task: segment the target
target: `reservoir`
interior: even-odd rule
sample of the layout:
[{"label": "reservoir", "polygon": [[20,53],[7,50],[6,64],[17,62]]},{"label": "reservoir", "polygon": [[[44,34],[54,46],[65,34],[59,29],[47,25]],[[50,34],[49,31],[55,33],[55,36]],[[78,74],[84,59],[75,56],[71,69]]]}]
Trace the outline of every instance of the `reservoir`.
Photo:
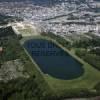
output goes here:
[{"label": "reservoir", "polygon": [[24,44],[24,46],[27,51],[33,59],[37,64],[42,72],[45,74],[47,74],[55,78],[64,80],[68,80],[80,77],[83,73],[84,71],[81,63],[79,62],[69,54],[60,47],[51,41],[43,39],[30,39],[32,40],[27,40]]}]

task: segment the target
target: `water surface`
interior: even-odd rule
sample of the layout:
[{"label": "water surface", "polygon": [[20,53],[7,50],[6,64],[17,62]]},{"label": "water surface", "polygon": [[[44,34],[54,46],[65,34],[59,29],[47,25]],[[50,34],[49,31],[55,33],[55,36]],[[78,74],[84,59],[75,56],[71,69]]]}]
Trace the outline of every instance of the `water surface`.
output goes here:
[{"label": "water surface", "polygon": [[38,65],[44,74],[48,74],[53,77],[60,79],[62,79],[67,80],[76,78],[82,75],[83,73],[83,68],[81,63],[80,63],[71,56],[61,48],[54,43],[50,41],[41,39],[31,39],[33,40],[29,40],[24,43],[24,46],[27,50],[31,56],[35,61]]}]

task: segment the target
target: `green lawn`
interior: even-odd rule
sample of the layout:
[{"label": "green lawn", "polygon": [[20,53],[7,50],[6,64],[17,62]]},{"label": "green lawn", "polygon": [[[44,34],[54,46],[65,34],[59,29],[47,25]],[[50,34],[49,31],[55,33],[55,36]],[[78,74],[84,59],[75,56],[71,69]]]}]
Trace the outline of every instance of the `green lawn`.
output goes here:
[{"label": "green lawn", "polygon": [[[36,67],[40,73],[42,73],[41,75],[43,75],[45,79],[45,80],[51,88],[58,96],[65,95],[69,92],[72,93],[80,93],[77,91],[81,91],[85,89],[93,93],[97,92],[96,91],[94,88],[95,85],[99,82],[100,82],[100,71],[96,69],[92,66],[81,59],[75,55],[74,51],[75,51],[73,47],[70,51],[61,45],[56,41],[46,36],[46,37],[41,36],[37,36],[35,37],[31,37],[31,39],[34,38],[32,39],[37,38],[50,40],[52,41],[63,49],[67,52],[73,57],[79,61],[79,62],[83,64],[83,66],[82,66],[84,69],[84,74],[78,78],[71,80],[65,80],[57,79],[53,77],[46,74],[43,74],[41,71],[39,68],[39,67],[36,63],[36,62],[33,61],[34,64],[35,62],[36,66]],[[29,38],[24,38],[22,41],[28,40],[30,38],[28,37]]]}]

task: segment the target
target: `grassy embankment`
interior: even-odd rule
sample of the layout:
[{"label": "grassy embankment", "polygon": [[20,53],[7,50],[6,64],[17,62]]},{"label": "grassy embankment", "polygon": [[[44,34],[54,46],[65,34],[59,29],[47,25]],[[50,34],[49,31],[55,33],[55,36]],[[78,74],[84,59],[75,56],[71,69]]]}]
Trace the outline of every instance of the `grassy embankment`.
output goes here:
[{"label": "grassy embankment", "polygon": [[[61,41],[59,41],[60,38],[55,36],[45,35],[41,35],[43,36],[39,36],[31,37],[31,40],[32,39],[36,38],[49,40],[52,41],[63,49],[67,52],[73,57],[81,63],[84,65],[82,66],[84,69],[84,74],[78,78],[71,80],[63,80],[57,79],[46,74],[42,74],[46,81],[52,89],[58,96],[66,97],[83,96],[87,96],[91,95],[92,96],[97,94],[95,89],[94,88],[97,83],[100,82],[100,71],[96,69],[92,66],[75,55],[75,51],[72,47],[72,50],[70,47],[70,51],[68,50],[70,46],[69,45],[67,50],[67,48],[68,43],[66,42],[64,43],[67,43],[67,45],[66,45],[62,46],[61,44],[66,40],[64,40],[61,38],[61,39],[63,42],[61,43]],[[29,37],[25,39],[24,40],[24,41],[29,39],[30,37]],[[38,64],[37,67],[38,68],[39,68]],[[65,46],[67,47],[63,47]]]}]

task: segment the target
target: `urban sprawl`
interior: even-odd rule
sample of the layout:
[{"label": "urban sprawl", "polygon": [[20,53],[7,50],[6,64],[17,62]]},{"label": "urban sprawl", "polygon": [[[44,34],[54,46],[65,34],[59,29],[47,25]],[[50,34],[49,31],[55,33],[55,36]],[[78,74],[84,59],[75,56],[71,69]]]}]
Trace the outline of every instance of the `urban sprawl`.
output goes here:
[{"label": "urban sprawl", "polygon": [[52,32],[58,35],[63,36],[67,36],[73,34],[79,34],[91,32],[95,33],[96,35],[100,35],[100,12],[99,14],[100,8],[100,2],[98,1],[91,0],[87,0],[85,1],[87,2],[78,4],[78,0],[72,0],[72,2],[69,2],[69,0],[65,0],[67,1],[57,4],[53,5],[51,1],[49,5],[50,6],[43,6],[34,4],[32,1],[20,2],[0,2],[0,13],[5,14],[12,16],[16,16],[21,17],[27,22],[30,22],[38,26],[42,30],[46,32]]}]

